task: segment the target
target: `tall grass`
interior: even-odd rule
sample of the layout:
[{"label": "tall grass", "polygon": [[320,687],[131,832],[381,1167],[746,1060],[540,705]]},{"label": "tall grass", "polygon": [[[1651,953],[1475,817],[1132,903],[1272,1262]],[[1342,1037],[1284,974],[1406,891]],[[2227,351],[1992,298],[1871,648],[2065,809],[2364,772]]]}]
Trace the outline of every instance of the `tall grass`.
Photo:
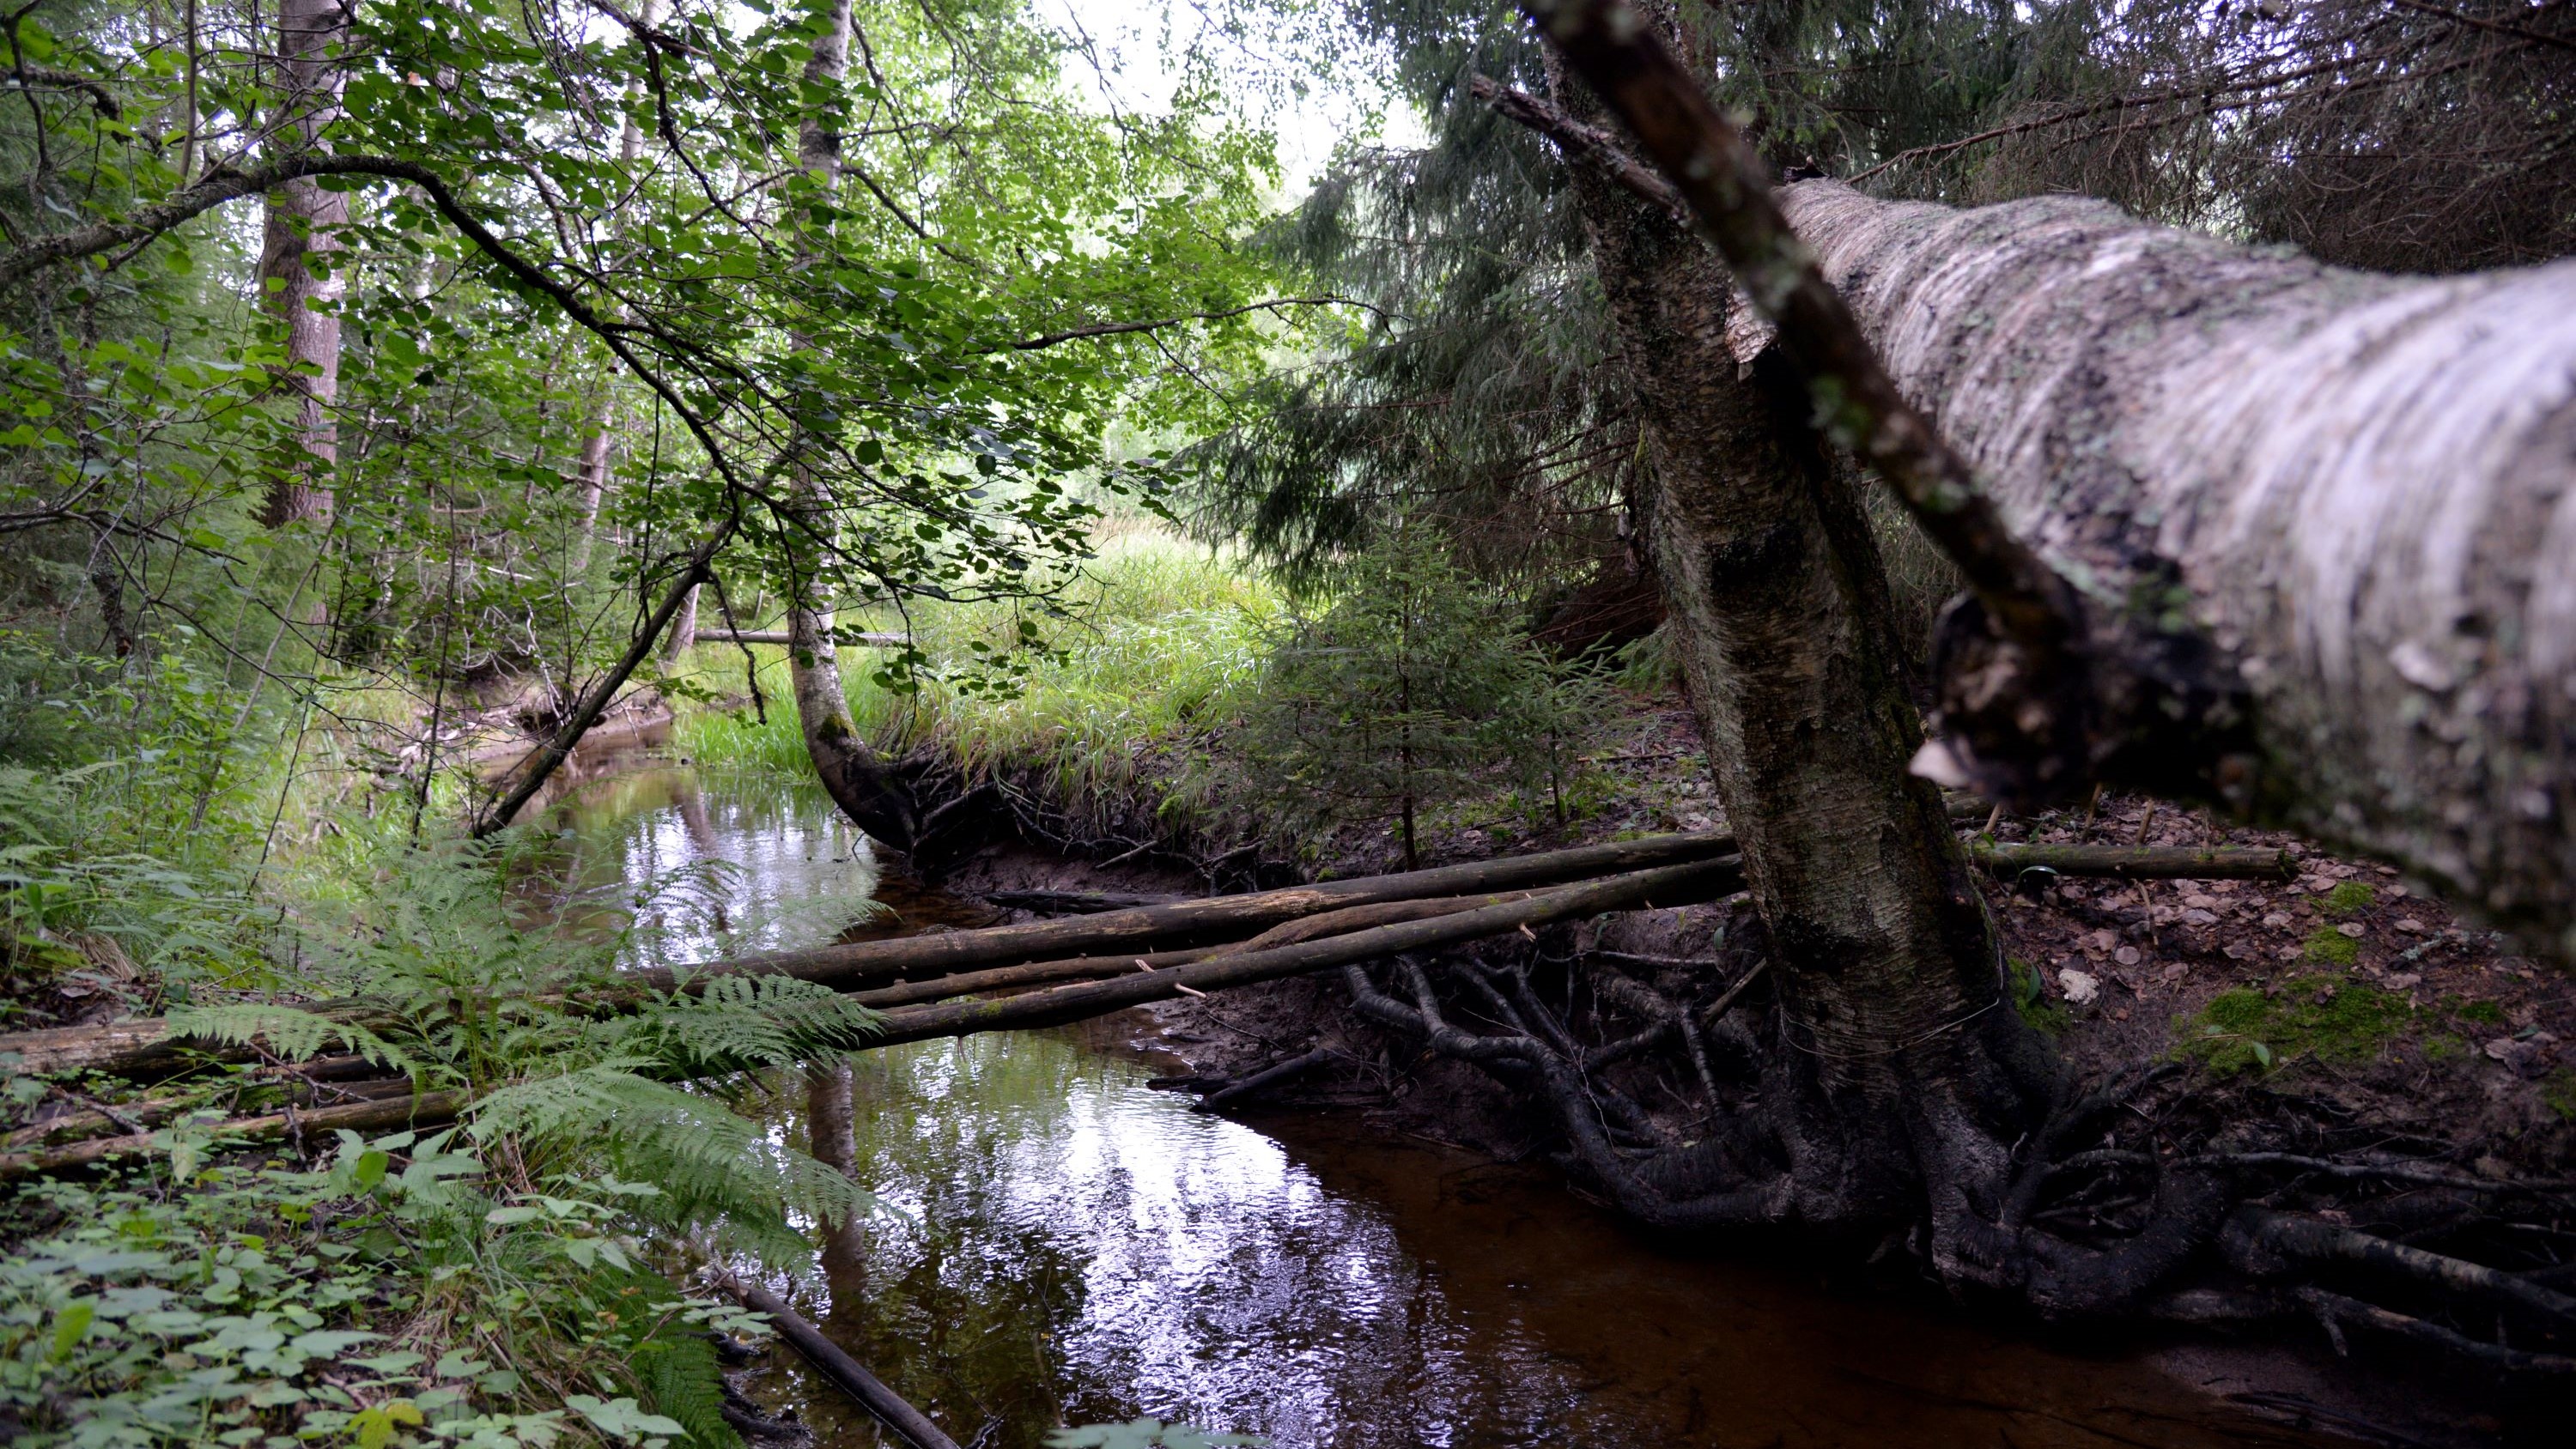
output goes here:
[{"label": "tall grass", "polygon": [[[1123,794],[1137,785],[1147,761],[1163,758],[1234,715],[1259,677],[1268,632],[1286,608],[1273,587],[1237,563],[1158,533],[1133,531],[1103,539],[1100,555],[1057,601],[1056,617],[1037,617],[1028,605],[923,603],[910,614],[909,630],[940,674],[907,695],[876,680],[866,651],[843,651],[848,702],[862,730],[888,754],[933,746],[970,771],[1035,771],[1057,801],[1071,804]],[[742,709],[691,708],[675,723],[675,747],[700,765],[800,774],[811,772],[790,702],[784,650],[756,647],[767,720]],[[742,652],[736,646],[701,645],[690,663],[707,687],[741,693]],[[990,690],[960,668],[970,659],[1011,656],[1024,668],[1008,691]],[[1044,655],[1020,651],[1020,622],[1035,617],[1050,647]],[[901,620],[879,619],[868,627],[904,628]]]}]

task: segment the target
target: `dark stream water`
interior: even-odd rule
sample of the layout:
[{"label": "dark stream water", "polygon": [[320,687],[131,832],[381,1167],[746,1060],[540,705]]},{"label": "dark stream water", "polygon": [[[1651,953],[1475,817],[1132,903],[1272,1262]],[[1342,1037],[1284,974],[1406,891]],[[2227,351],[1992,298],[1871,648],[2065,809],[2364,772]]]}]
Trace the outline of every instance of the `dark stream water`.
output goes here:
[{"label": "dark stream water", "polygon": [[[2152,1446],[2323,1444],[2255,1419],[2139,1358],[2088,1356],[1985,1330],[1924,1306],[1832,1294],[1791,1267],[1683,1256],[1638,1238],[1539,1170],[1502,1167],[1353,1120],[1263,1119],[1257,1126],[1191,1112],[1186,1099],[1144,1085],[1156,1069],[1134,1040],[1148,1025],[1117,1020],[1079,1029],[920,1044],[856,1057],[859,1176],[891,1209],[836,1241],[823,1273],[790,1294],[826,1331],[964,1442],[1034,1446],[1048,1427],[1156,1416],[1300,1446]],[[711,859],[732,862],[724,922],[768,945],[810,941],[844,928],[877,890],[876,873],[818,793],[716,786],[681,767],[649,766],[589,782],[566,805],[580,872],[590,880],[639,879]],[[825,1446],[878,1444],[878,1429],[782,1351],[755,1379],[757,1397],[800,1410]],[[889,885],[870,933],[978,921],[974,906]],[[802,1141],[803,1091],[783,1083],[774,1111],[779,1131]]]}]

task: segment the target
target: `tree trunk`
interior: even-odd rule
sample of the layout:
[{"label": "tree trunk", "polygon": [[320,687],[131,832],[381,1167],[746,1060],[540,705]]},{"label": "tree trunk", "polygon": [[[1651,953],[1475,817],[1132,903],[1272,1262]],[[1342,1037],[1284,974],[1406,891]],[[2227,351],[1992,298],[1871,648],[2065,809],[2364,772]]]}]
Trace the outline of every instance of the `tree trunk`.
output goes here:
[{"label": "tree trunk", "polygon": [[[2059,1085],[2055,1061],[2002,996],[2003,965],[1970,870],[1935,787],[1907,771],[1922,736],[1903,678],[1885,573],[1857,495],[1810,440],[1787,380],[1766,367],[1739,371],[1726,345],[1730,282],[1713,252],[1591,166],[1577,166],[1575,185],[1623,356],[1652,361],[1633,373],[1653,469],[1643,520],[1690,693],[1769,943],[1778,1000],[1759,1110],[1742,1115],[1722,1157],[1609,1184],[1629,1208],[1679,1226],[1781,1221],[1868,1231],[1927,1225],[1934,1267],[1952,1281],[1990,1279],[2012,1245],[1993,1241],[2016,1144],[2038,1125]],[[1560,81],[1559,105],[1586,122],[1600,113],[1590,94]]]},{"label": "tree trunk", "polygon": [[[911,792],[891,776],[857,730],[841,683],[834,638],[831,540],[838,529],[831,493],[808,460],[800,457],[791,466],[790,490],[798,515],[787,528],[791,596],[787,611],[791,684],[804,741],[825,789],[846,815],[876,840],[900,851],[912,848],[921,822]],[[837,95],[847,71],[852,27],[852,0],[833,0],[805,71],[807,93]],[[828,108],[809,113],[800,126],[799,157],[806,173],[828,187],[839,177],[841,140]]]},{"label": "tree trunk", "polygon": [[[317,279],[310,263],[341,249],[336,233],[349,222],[347,196],[305,177],[266,192],[264,242],[258,269],[263,301],[284,323],[286,360],[277,384],[298,399],[296,436],[304,457],[271,478],[260,518],[272,529],[294,523],[327,524],[334,505],[329,479],[337,458],[335,403],[341,323],[335,309],[346,288],[339,274]],[[278,13],[278,53],[270,81],[279,101],[271,145],[278,155],[323,150],[323,133],[339,110],[343,72],[330,52],[346,40],[348,13],[343,0],[281,0]]]},{"label": "tree trunk", "polygon": [[[1973,210],[1877,201],[1836,182],[1804,182],[1781,190],[1783,209],[1882,350],[1897,381],[1972,461],[2007,519],[2110,615],[2139,604],[2188,622],[2233,660],[2250,712],[2249,753],[2223,761],[2217,777],[2259,813],[2396,860],[2494,918],[2548,932],[2562,955],[2576,955],[2576,463],[2576,263],[2435,280],[2372,276],[2135,221],[2105,203],[2056,196]],[[1761,346],[1759,329],[1741,330],[1739,357]]]},{"label": "tree trunk", "polygon": [[665,667],[675,667],[684,660],[697,641],[697,619],[701,586],[691,586],[682,602],[662,643],[661,661]]}]

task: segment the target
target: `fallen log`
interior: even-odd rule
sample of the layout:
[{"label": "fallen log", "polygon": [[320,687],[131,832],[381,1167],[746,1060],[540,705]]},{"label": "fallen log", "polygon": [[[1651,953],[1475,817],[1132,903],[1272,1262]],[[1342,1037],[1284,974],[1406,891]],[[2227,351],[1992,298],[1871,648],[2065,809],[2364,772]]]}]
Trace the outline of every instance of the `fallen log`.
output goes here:
[{"label": "fallen log", "polygon": [[[463,1092],[436,1092],[416,1096],[398,1096],[321,1109],[285,1111],[210,1123],[207,1130],[214,1138],[252,1141],[290,1136],[305,1132],[361,1131],[407,1126],[432,1126],[454,1121],[469,1100]],[[0,1183],[71,1171],[115,1158],[151,1152],[158,1134],[147,1132],[91,1140],[40,1152],[0,1154]]]},{"label": "fallen log", "polygon": [[753,1285],[733,1284],[733,1293],[745,1306],[772,1319],[783,1339],[828,1379],[918,1449],[959,1449],[949,1436],[800,1315],[767,1290]]},{"label": "fallen log", "polygon": [[1247,1099],[1291,1080],[1333,1059],[1338,1053],[1331,1047],[1319,1047],[1213,1091],[1195,1104],[1193,1110],[1211,1112],[1229,1104]]},{"label": "fallen log", "polygon": [[866,1046],[1064,1024],[1183,994],[1198,994],[1410,952],[1426,950],[1556,921],[1614,911],[1702,903],[1742,889],[1741,858],[1662,866],[1540,892],[1519,900],[1207,960],[1169,969],[1141,971],[1109,980],[1064,986],[995,1000],[963,1000],[886,1012]]},{"label": "fallen log", "polygon": [[848,994],[855,1003],[877,1009],[939,1001],[963,995],[1122,975],[1140,968],[1155,970],[1404,921],[1431,918],[1528,896],[1529,891],[1354,906],[1286,922],[1243,942],[1142,955],[1127,953],[1082,957],[936,976]]},{"label": "fallen log", "polygon": [[[982,966],[1107,957],[1131,961],[1130,950],[1173,940],[1208,943],[1305,917],[1363,906],[1534,888],[1656,865],[1723,856],[1734,849],[1731,835],[1700,831],[1249,894],[1199,898],[1076,918],[812,948],[630,973],[628,978],[640,989],[670,992],[721,974],[783,974],[850,990],[879,977],[889,982],[920,975],[955,975]],[[14,1054],[13,1071],[32,1076],[85,1070],[128,1073],[177,1067],[194,1054],[217,1060],[249,1060],[254,1053],[172,1038],[164,1018],[135,1018],[111,1023],[0,1034],[0,1061]],[[302,1010],[364,1022],[375,1008],[360,1000],[305,1004]]]},{"label": "fallen log", "polygon": [[1716,858],[1734,852],[1732,835],[1702,832],[1649,837],[1551,852],[1237,895],[1198,898],[1066,919],[826,946],[727,959],[695,967],[632,973],[639,986],[674,990],[691,978],[715,973],[790,975],[847,989],[871,978],[898,978],[925,972],[942,973],[1146,946],[1206,944],[1330,910],[1382,903],[1539,888],[1657,866]]},{"label": "fallen log", "polygon": [[[990,1000],[972,999],[886,1011],[874,1031],[845,1045],[850,1052],[928,1039],[1066,1024],[1181,995],[1214,991],[1412,951],[1427,950],[1546,923],[1618,910],[1697,904],[1742,889],[1741,858],[1732,857],[1657,867],[1382,926],[1219,957],[1213,951],[1191,964],[1158,968],[1130,958],[1128,975]],[[212,1124],[216,1136],[254,1140],[299,1130],[410,1125],[423,1128],[456,1119],[470,1102],[465,1093],[445,1092],[301,1112],[268,1114]],[[153,1134],[144,1133],[85,1142],[47,1152],[0,1155],[0,1182],[73,1169],[152,1150]]]},{"label": "fallen log", "polygon": [[2138,847],[1977,843],[1970,846],[1971,859],[1990,873],[2008,879],[2024,871],[2046,870],[2060,875],[2141,879],[2294,879],[2298,873],[2297,859],[2285,850],[2250,848]]},{"label": "fallen log", "polygon": [[1170,894],[1150,895],[1143,894],[1029,889],[984,892],[983,899],[998,908],[1024,910],[1050,915],[1084,915],[1170,904],[1186,898]]}]

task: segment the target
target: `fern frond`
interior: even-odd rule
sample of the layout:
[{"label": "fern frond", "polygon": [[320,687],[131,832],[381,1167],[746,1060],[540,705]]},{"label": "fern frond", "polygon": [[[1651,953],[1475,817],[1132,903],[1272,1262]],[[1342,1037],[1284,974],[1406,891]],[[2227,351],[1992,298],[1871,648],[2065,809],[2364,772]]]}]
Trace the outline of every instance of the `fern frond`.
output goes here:
[{"label": "fern frond", "polygon": [[876,1201],[837,1170],[773,1138],[764,1127],[732,1113],[719,1101],[637,1075],[632,1060],[523,1081],[482,1096],[474,1106],[472,1130],[478,1141],[515,1137],[526,1151],[565,1166],[589,1158],[628,1180],[652,1183],[661,1192],[638,1209],[679,1229],[713,1228],[773,1265],[795,1271],[810,1266],[812,1248],[789,1220],[790,1213],[812,1221],[846,1221],[873,1210]]},{"label": "fern frond", "polygon": [[630,1361],[638,1386],[651,1409],[684,1425],[691,1443],[707,1449],[736,1449],[743,1441],[723,1417],[724,1391],[720,1368],[712,1344],[704,1338],[661,1333],[638,1346]]},{"label": "fern frond", "polygon": [[324,1046],[334,1041],[372,1063],[407,1073],[416,1071],[416,1063],[402,1049],[363,1026],[287,1006],[253,1003],[236,1003],[172,1011],[167,1018],[172,1037],[207,1040],[235,1046],[262,1044],[281,1057],[300,1061],[320,1054]]},{"label": "fern frond", "polygon": [[820,984],[784,977],[724,976],[710,979],[699,997],[673,996],[631,1019],[621,1045],[628,1051],[655,1058],[682,1072],[697,1074],[762,1067],[778,1068],[847,1050],[876,1033],[880,1016]]}]

